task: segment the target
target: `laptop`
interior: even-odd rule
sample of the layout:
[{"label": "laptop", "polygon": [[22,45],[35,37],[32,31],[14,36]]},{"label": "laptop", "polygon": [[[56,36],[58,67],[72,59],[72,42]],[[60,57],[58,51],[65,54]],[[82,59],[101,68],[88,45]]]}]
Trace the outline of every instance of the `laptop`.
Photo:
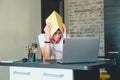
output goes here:
[{"label": "laptop", "polygon": [[89,62],[97,62],[98,58],[99,44],[99,38],[97,37],[79,37],[77,38],[65,38],[63,46],[63,55],[62,60],[57,60],[57,62],[62,63],[74,63]]}]

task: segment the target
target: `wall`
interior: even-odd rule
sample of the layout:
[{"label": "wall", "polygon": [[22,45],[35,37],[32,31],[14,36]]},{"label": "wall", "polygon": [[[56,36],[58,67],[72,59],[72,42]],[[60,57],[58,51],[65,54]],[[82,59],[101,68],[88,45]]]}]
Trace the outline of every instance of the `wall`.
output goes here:
[{"label": "wall", "polygon": [[0,0],[0,40],[1,38],[0,43],[1,44],[0,51],[0,60],[7,59],[15,58],[19,58],[26,57],[27,53],[27,48],[25,47],[29,45],[33,42],[37,42],[37,37],[40,32],[40,4],[40,0],[9,0]]},{"label": "wall", "polygon": [[100,37],[99,55],[102,56],[104,56],[104,4],[103,0],[66,0],[68,1],[64,1],[68,4],[66,5],[65,6],[66,9],[64,10],[68,12],[65,12],[65,15],[67,15],[67,18],[64,19],[69,21],[66,21],[69,29],[68,31],[72,38],[73,37]]},{"label": "wall", "polygon": [[[34,42],[38,43],[37,38],[37,37],[41,30],[40,31],[41,19],[40,4],[40,0],[0,0],[0,45],[1,43],[0,50],[0,60],[14,59],[19,58],[17,59],[22,59],[23,57],[27,57],[27,50],[26,46],[30,45],[33,41]],[[8,71],[8,67],[1,66],[0,69],[0,80],[9,80],[8,77],[9,79]],[[39,51],[38,54],[40,54]],[[40,56],[41,55],[37,56],[40,57]]]}]

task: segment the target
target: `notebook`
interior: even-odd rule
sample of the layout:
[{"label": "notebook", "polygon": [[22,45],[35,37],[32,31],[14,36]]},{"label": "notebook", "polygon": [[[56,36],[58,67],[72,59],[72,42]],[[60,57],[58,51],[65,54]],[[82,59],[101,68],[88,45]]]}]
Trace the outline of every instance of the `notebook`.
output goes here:
[{"label": "notebook", "polygon": [[57,62],[62,63],[74,63],[89,62],[96,62],[98,59],[99,43],[99,38],[97,37],[81,37],[77,38],[67,38],[64,40],[63,49],[63,55],[62,60],[57,60]]}]

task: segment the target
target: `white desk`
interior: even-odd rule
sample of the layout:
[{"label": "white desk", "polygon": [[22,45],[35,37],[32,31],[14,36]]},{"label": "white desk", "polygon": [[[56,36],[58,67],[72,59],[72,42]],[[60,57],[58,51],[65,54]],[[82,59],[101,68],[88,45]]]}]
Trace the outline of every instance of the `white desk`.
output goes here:
[{"label": "white desk", "polygon": [[99,68],[104,66],[107,63],[102,61],[103,62],[89,63],[84,63],[68,64],[59,64],[54,61],[46,61],[48,62],[37,61],[37,64],[31,63],[13,62],[15,63],[5,63],[1,62],[0,65],[1,66],[10,66],[10,80],[99,80]]}]

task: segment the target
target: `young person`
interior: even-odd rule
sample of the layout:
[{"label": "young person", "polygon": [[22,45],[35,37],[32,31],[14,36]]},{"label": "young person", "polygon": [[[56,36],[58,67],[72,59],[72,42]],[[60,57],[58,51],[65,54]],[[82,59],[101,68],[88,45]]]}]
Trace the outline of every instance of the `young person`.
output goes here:
[{"label": "young person", "polygon": [[38,37],[39,44],[40,46],[43,58],[43,59],[47,60],[54,59],[62,59],[63,44],[64,37],[65,39],[66,37],[66,27],[64,23],[62,23],[63,33],[62,33],[60,29],[59,29],[55,32],[51,38],[50,34],[50,30],[52,26],[53,25],[49,23],[48,25],[47,23],[44,29],[45,34],[40,34]]}]

